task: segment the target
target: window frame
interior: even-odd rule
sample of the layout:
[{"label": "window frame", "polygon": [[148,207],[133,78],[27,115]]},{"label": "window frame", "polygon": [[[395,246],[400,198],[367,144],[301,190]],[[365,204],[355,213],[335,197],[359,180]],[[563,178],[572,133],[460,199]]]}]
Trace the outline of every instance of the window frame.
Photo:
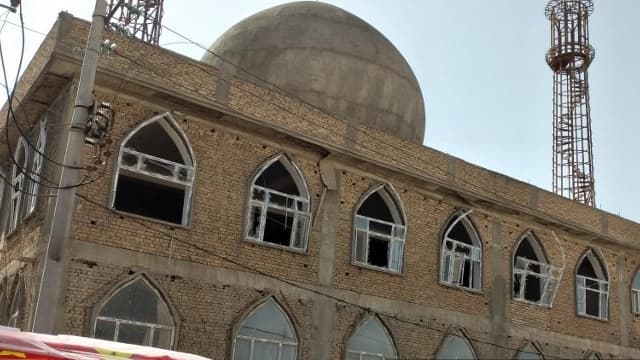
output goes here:
[{"label": "window frame", "polygon": [[461,328],[459,328],[453,331],[449,331],[441,341],[434,354],[433,358],[437,360],[441,352],[454,337],[458,337],[463,339],[463,340],[467,345],[468,349],[469,348],[474,360],[480,359],[476,350],[467,334],[465,330]]},{"label": "window frame", "polygon": [[[244,225],[244,240],[251,243],[301,253],[307,253],[310,239],[312,220],[312,206],[309,188],[303,173],[287,154],[279,153],[263,162],[253,173],[249,178]],[[284,211],[288,214],[293,212],[292,228],[290,236],[290,246],[264,241],[264,235],[266,220],[270,210]],[[288,194],[256,184],[257,179],[270,167],[278,161],[282,164],[295,184],[300,195]],[[252,215],[255,208],[260,208],[260,222],[258,226],[257,237],[251,235],[251,230],[254,223]],[[272,195],[285,198],[287,203],[291,200],[295,207],[291,208],[275,204],[270,201]],[[302,218],[304,229],[301,235],[301,246],[296,246],[295,236],[300,218]],[[253,198],[256,191],[265,193],[263,200]],[[299,210],[297,203],[302,204]]]},{"label": "window frame", "polygon": [[[549,262],[543,247],[537,236],[529,229],[519,240],[512,249],[511,264],[512,275],[511,280],[512,299],[516,301],[528,304],[550,308],[552,307],[556,292],[559,286],[561,273],[560,269],[554,266]],[[525,293],[527,276],[534,276],[540,280],[540,298],[537,302],[525,299]],[[517,251],[524,241],[528,241],[535,253],[538,260],[533,260],[522,257],[516,257]],[[516,297],[515,288],[514,288],[517,275],[521,275],[519,297]],[[537,272],[527,269],[529,263],[540,267],[541,271]],[[522,261],[526,266],[522,268],[515,268],[518,263],[518,259],[522,259]],[[545,291],[551,291],[545,296]],[[554,288],[549,289],[550,285]],[[546,297],[548,302],[544,301]]]},{"label": "window frame", "polygon": [[[113,297],[117,293],[140,279],[145,282],[148,288],[152,290],[154,294],[167,308],[173,326],[171,336],[169,350],[175,350],[179,338],[180,322],[180,317],[176,315],[177,311],[169,299],[166,293],[144,272],[137,272],[127,277],[120,281],[114,286],[94,305],[89,318],[90,329],[89,334],[90,338],[95,338],[96,328],[99,319],[100,321],[122,320],[117,323],[123,323],[141,326],[153,325],[157,328],[166,328],[165,325],[134,321],[132,320],[120,319],[102,316],[99,315],[103,308]],[[114,330],[114,338],[109,341],[117,341],[118,332],[116,327]],[[154,346],[151,344],[144,344],[143,346]],[[149,339],[153,342],[153,336]],[[154,328],[152,334],[156,330]]]},{"label": "window frame", "polygon": [[[283,345],[295,346],[295,360],[299,360],[301,357],[301,344],[299,332],[289,311],[279,302],[275,296],[271,295],[260,300],[248,308],[234,325],[231,343],[230,359],[235,360],[236,345],[236,341],[238,338],[250,341],[251,344],[249,356],[249,360],[254,360],[253,355],[254,345],[256,341],[267,343],[274,343],[279,344],[278,360],[281,360],[282,350]],[[271,301],[283,316],[294,335],[296,339],[296,343],[283,341],[283,342],[271,339],[252,337],[253,336],[240,335],[240,331],[244,326],[244,325],[253,315],[257,311],[269,302]]]},{"label": "window frame", "polygon": [[45,115],[45,118],[39,121],[39,130],[35,148],[32,153],[29,171],[30,171],[30,177],[33,179],[29,181],[27,186],[29,194],[26,194],[26,202],[24,218],[26,218],[33,214],[36,208],[37,204],[39,187],[40,175],[42,171],[44,160],[44,154],[46,146],[47,128],[47,119]]},{"label": "window frame", "polygon": [[22,214],[23,210],[24,195],[28,184],[25,172],[28,171],[28,160],[29,154],[26,140],[21,136],[18,141],[15,152],[13,154],[14,160],[18,160],[17,155],[19,151],[23,151],[24,161],[21,165],[22,171],[18,171],[18,167],[15,163],[11,166],[12,170],[10,199],[9,216],[6,234],[8,235],[13,233],[21,223],[23,218]]},{"label": "window frame", "polygon": [[532,354],[537,356],[539,360],[544,360],[545,358],[542,352],[537,344],[533,342],[529,341],[528,341],[523,345],[522,345],[515,355],[514,359],[516,360],[520,360],[520,355],[523,354]]},{"label": "window frame", "polygon": [[[363,356],[374,357],[380,358],[380,360],[396,360],[401,359],[396,342],[389,328],[377,314],[369,314],[364,317],[350,333],[344,344],[344,359],[348,360],[350,354],[359,356],[359,360],[363,360]],[[354,335],[355,336],[362,327],[370,321],[376,321],[381,328],[382,328],[394,349],[395,355],[389,356],[384,354],[359,351],[353,351],[349,350],[349,343]]]},{"label": "window frame", "polygon": [[[368,190],[362,195],[354,208],[352,229],[353,229],[352,239],[351,262],[352,265],[371,269],[399,275],[404,274],[407,236],[407,221],[404,208],[399,196],[391,184],[387,183],[382,183],[374,186]],[[368,252],[370,240],[372,235],[379,240],[384,240],[388,242],[388,266],[386,267],[369,264],[367,260],[363,261],[358,259],[358,233],[365,233],[366,235],[364,255],[368,258]],[[384,220],[373,218],[357,214],[361,207],[368,199],[372,195],[377,192],[386,204],[391,214],[394,219],[393,223]],[[390,234],[386,234],[370,230],[370,222],[373,222],[391,227]],[[395,269],[391,267],[394,257],[394,244],[400,244],[397,268]],[[367,224],[366,229],[359,226],[359,220]],[[397,232],[401,232],[401,235],[397,236]]]},{"label": "window frame", "polygon": [[[114,211],[129,216],[179,227],[190,228],[192,221],[192,213],[197,172],[197,163],[193,148],[185,132],[177,123],[169,111],[152,117],[138,124],[123,137],[119,143],[117,161],[114,162],[114,172],[111,190],[109,198],[109,207]],[[140,180],[184,190],[184,196],[181,223],[176,223],[115,208],[118,181],[120,174]],[[165,159],[160,158],[125,147],[128,142],[137,132],[156,121],[171,139],[183,158],[185,164],[181,164]],[[145,171],[140,168],[143,158],[149,159],[174,166],[174,172],[178,168],[186,169],[186,176],[187,180],[183,181],[178,179],[175,175],[171,177]],[[137,156],[136,166],[122,166],[122,160],[124,152]]]},{"label": "window frame", "polygon": [[[482,240],[479,235],[473,222],[469,217],[473,210],[458,210],[447,219],[442,228],[440,238],[440,247],[438,263],[438,277],[440,285],[477,293],[482,293],[483,285],[483,248]],[[459,275],[463,274],[465,263],[470,258],[470,267],[473,271],[473,262],[478,263],[477,278],[477,287],[473,287],[473,275],[470,281],[471,287],[463,286],[458,280],[458,284],[452,280],[455,270],[453,265],[448,273],[449,280],[446,279],[444,274],[445,268],[445,256],[456,261],[456,248],[458,245],[464,247],[469,248],[469,255],[463,254],[463,260],[461,264],[462,269]],[[470,237],[474,245],[470,245],[455,239],[449,237],[448,235],[458,223],[462,223]],[[452,242],[452,250],[446,249],[446,242]],[[477,255],[477,260],[473,260],[474,250]],[[453,263],[450,259],[448,263]]]},{"label": "window frame", "polygon": [[630,288],[631,288],[630,294],[631,296],[631,312],[636,315],[640,315],[640,287],[636,288],[634,286],[635,280],[636,278],[640,278],[640,268],[637,268],[634,276],[631,280]]},{"label": "window frame", "polygon": [[[576,316],[583,317],[604,321],[609,321],[609,293],[610,287],[608,270],[606,264],[601,256],[593,249],[588,249],[578,260],[575,270],[576,279],[574,284],[576,289],[575,296],[575,302]],[[597,316],[586,313],[587,305],[587,291],[598,293],[598,309],[599,315]],[[584,261],[590,261],[595,273],[605,279],[595,278],[579,274],[579,269]],[[586,281],[592,281],[598,284],[598,289],[588,289],[586,285]],[[603,307],[603,297],[606,301]]]}]

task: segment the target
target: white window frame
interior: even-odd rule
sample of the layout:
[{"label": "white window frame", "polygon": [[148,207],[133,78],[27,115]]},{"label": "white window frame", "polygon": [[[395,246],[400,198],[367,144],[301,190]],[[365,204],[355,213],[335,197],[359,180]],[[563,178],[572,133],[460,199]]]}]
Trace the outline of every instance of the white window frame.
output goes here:
[{"label": "white window frame", "polygon": [[[178,325],[174,316],[172,306],[158,290],[155,285],[143,274],[138,273],[128,278],[114,287],[98,304],[94,310],[91,331],[91,337],[95,337],[96,329],[99,321],[106,321],[115,323],[113,341],[118,341],[118,335],[120,324],[127,324],[150,328],[151,330],[147,346],[153,346],[153,336],[156,329],[167,329],[171,330],[171,335],[168,349],[173,349],[175,345],[176,335]],[[99,315],[103,308],[112,300],[113,296],[131,284],[139,280],[144,282],[149,289],[151,289],[156,298],[167,308],[172,324],[171,326],[156,323],[142,322]]]},{"label": "white window frame", "polygon": [[516,359],[521,359],[521,355],[526,356],[534,355],[540,360],[544,360],[542,353],[534,343],[530,342],[529,342],[521,348],[518,352],[516,356]]},{"label": "white window frame", "polygon": [[28,154],[26,140],[22,137],[20,137],[13,156],[17,162],[19,152],[23,152],[24,159],[23,163],[19,164],[22,170],[20,170],[16,164],[13,164],[12,171],[12,184],[10,202],[10,213],[7,234],[12,233],[17,227],[21,218],[22,203],[25,190],[25,171],[27,171]]},{"label": "white window frame", "polygon": [[37,203],[39,187],[40,175],[43,165],[44,154],[46,143],[46,125],[47,121],[46,118],[39,122],[39,132],[35,150],[33,152],[31,163],[31,177],[32,179],[29,184],[29,194],[27,194],[27,200],[25,216],[26,217],[32,214],[35,210]]},{"label": "white window frame", "polygon": [[[581,259],[576,269],[576,309],[578,315],[603,320],[608,320],[608,306],[609,284],[605,266],[593,252],[591,249]],[[598,293],[598,315],[591,315],[586,312],[587,304],[587,292]],[[600,278],[595,278],[578,274],[577,272],[584,261],[589,261],[595,272]],[[594,282],[595,287],[587,287],[587,281]]]},{"label": "white window frame", "polygon": [[[260,360],[260,358],[254,358],[254,347],[256,342],[265,343],[278,344],[278,351],[277,360],[281,360],[282,354],[282,348],[285,346],[292,346],[295,350],[295,356],[294,360],[298,359],[299,351],[299,337],[295,328],[288,315],[273,297],[270,297],[263,301],[252,309],[247,315],[243,317],[237,328],[235,336],[233,337],[232,352],[231,360],[235,360],[236,341],[239,339],[250,341],[250,347],[249,360]],[[273,302],[287,322],[292,332],[296,338],[296,342],[288,341],[281,341],[270,339],[243,335],[239,334],[240,329],[244,326],[245,322],[257,311],[269,301]]]},{"label": "white window frame", "polygon": [[[247,240],[270,246],[306,252],[310,230],[311,219],[309,191],[305,180],[299,168],[284,154],[280,154],[264,162],[252,178],[249,190],[249,205],[247,211],[245,236]],[[257,180],[265,170],[278,161],[282,164],[295,184],[300,195],[287,194],[255,184]],[[288,216],[292,216],[292,228],[288,246],[264,241],[264,235],[267,217],[270,211],[283,212]],[[259,222],[255,234],[251,234],[255,224],[253,215],[255,210],[260,210]],[[287,206],[283,206],[273,201],[274,197],[284,198]],[[262,196],[255,196],[261,192]],[[303,228],[299,232],[299,227]]]},{"label": "white window frame", "polygon": [[[366,355],[367,359],[375,358],[378,360],[396,360],[399,358],[397,348],[389,331],[385,325],[375,316],[369,316],[366,320],[361,322],[360,324],[352,334],[345,345],[347,360],[350,355],[354,355],[358,356],[358,360],[364,360]],[[387,337],[391,343],[394,349],[395,355],[389,355],[378,353],[363,351],[355,351],[348,348],[351,337],[355,336],[360,330],[368,321],[373,321],[377,322],[379,326],[383,329]]]},{"label": "white window frame", "polygon": [[[518,277],[520,286],[517,292],[515,287],[512,292],[513,299],[525,303],[547,307],[551,307],[557,291],[562,273],[561,269],[548,263],[541,245],[536,237],[530,231],[520,239],[514,248],[514,252],[512,258],[512,286],[515,284]],[[540,299],[537,301],[531,301],[525,298],[526,281],[528,276],[538,278],[540,282]],[[524,241],[528,241],[534,251],[538,261],[518,256],[515,256],[519,248]],[[540,269],[539,272],[532,270],[536,265]]]},{"label": "white window frame", "polygon": [[[444,234],[441,243],[440,272],[440,282],[443,284],[471,291],[479,292],[482,288],[482,250],[481,241],[473,225],[467,218],[471,211],[462,213],[458,212],[451,218],[447,222],[448,226]],[[452,230],[460,221],[470,236],[474,245],[470,245],[452,238],[448,236]],[[469,276],[469,286],[463,286],[465,276]],[[464,273],[465,264],[469,264],[470,274]],[[461,251],[455,251],[460,248],[466,249],[468,253]]]},{"label": "white window frame", "polygon": [[465,342],[468,349],[469,349],[473,359],[479,359],[475,350],[471,342],[467,336],[460,330],[448,334],[443,340],[440,345],[433,359],[444,359],[439,357],[441,353],[446,347],[450,341],[454,338],[461,338]]},{"label": "white window frame", "polygon": [[640,288],[635,287],[636,279],[640,277],[640,270],[638,271],[637,271],[633,279],[632,280],[631,286],[632,306],[632,312],[635,314],[640,314]]},{"label": "white window frame", "polygon": [[[404,253],[406,237],[406,219],[404,215],[404,210],[397,194],[390,184],[380,184],[367,191],[362,197],[355,208],[354,219],[354,227],[352,253],[352,263],[356,265],[376,269],[397,273],[402,273]],[[378,193],[384,201],[395,222],[390,222],[357,214],[361,207],[373,193]],[[388,266],[384,267],[371,264],[368,262],[369,248],[369,244],[372,238],[389,242],[387,258],[388,260]],[[371,229],[371,223],[375,223],[387,226],[391,229],[389,233],[383,233]],[[361,253],[364,258],[358,258],[358,250],[361,246],[365,246]],[[364,236],[363,244],[360,245],[359,236]]]},{"label": "white window frame", "polygon": [[[151,220],[185,227],[189,225],[193,198],[193,187],[195,183],[196,171],[196,159],[191,145],[184,131],[180,128],[169,112],[151,118],[143,122],[133,129],[121,142],[119,149],[117,165],[114,175],[110,200],[110,207],[116,211]],[[184,189],[184,196],[181,223],[176,223],[125,211],[115,208],[118,179],[121,174],[138,179],[176,188]],[[182,164],[143,153],[126,147],[127,142],[140,130],[156,121],[172,140],[186,163]],[[145,170],[144,165],[146,161],[152,162],[157,165],[170,169],[171,176]],[[124,156],[136,157],[135,165],[131,165],[122,160]]]}]

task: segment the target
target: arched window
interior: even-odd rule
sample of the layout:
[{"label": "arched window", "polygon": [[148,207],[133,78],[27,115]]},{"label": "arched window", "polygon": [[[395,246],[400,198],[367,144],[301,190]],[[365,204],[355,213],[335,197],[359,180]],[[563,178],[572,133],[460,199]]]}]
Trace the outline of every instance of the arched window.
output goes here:
[{"label": "arched window", "polygon": [[436,357],[437,360],[445,360],[458,359],[473,360],[477,358],[471,344],[462,332],[458,331],[457,333],[446,337],[441,345]]},{"label": "arched window", "polygon": [[264,163],[251,181],[246,237],[250,240],[272,244],[294,249],[305,250],[307,246],[310,220],[310,201],[308,188],[300,171],[285,155],[281,154]]},{"label": "arched window", "polygon": [[15,151],[13,155],[15,162],[12,169],[12,182],[10,210],[8,230],[7,233],[12,232],[16,228],[21,217],[23,195],[25,191],[25,172],[27,168],[27,164],[28,158],[26,142],[24,138],[20,137]]},{"label": "arched window", "polygon": [[397,359],[397,352],[393,341],[387,329],[376,316],[371,316],[356,329],[347,342],[346,360],[380,360]]},{"label": "arched window", "polygon": [[279,306],[273,298],[269,298],[257,306],[246,318],[237,332],[234,338],[233,351],[233,360],[295,360],[297,357],[298,342],[295,330],[284,310]]},{"label": "arched window", "polygon": [[587,358],[585,359],[592,360],[600,360],[601,358],[600,354],[599,354],[596,352],[591,352]]},{"label": "arched window", "polygon": [[38,138],[36,144],[36,148],[33,152],[30,170],[32,171],[30,176],[33,180],[29,182],[29,188],[28,192],[25,216],[31,215],[35,209],[37,201],[37,196],[39,188],[40,174],[42,170],[43,162],[43,155],[45,150],[46,136],[46,119],[39,122],[39,127]]},{"label": "arched window", "polygon": [[577,303],[577,312],[581,315],[592,316],[601,319],[608,319],[608,277],[606,271],[606,267],[600,259],[592,250],[588,250],[579,263],[576,277]]},{"label": "arched window", "polygon": [[482,262],[482,245],[478,235],[474,227],[465,214],[458,213],[452,217],[447,223],[444,229],[441,247],[441,274],[440,278],[442,283],[468,289],[477,290],[481,290]]},{"label": "arched window", "polygon": [[167,349],[171,348],[174,341],[176,327],[169,307],[158,291],[144,275],[138,275],[111,292],[101,303],[96,313],[93,326],[93,334],[94,338],[116,341],[125,343],[157,347]]},{"label": "arched window", "polygon": [[631,290],[632,298],[632,309],[633,313],[638,314],[640,314],[640,271],[637,271],[633,279],[632,286],[632,292]]},{"label": "arched window", "polygon": [[405,238],[405,218],[399,201],[389,185],[380,185],[366,192],[357,208],[354,224],[354,238],[353,255],[355,263],[382,268],[401,273]]},{"label": "arched window", "polygon": [[181,225],[188,225],[195,171],[195,158],[185,135],[172,118],[170,114],[166,113],[143,122],[124,139],[120,148],[112,205],[117,210]]},{"label": "arched window", "polygon": [[544,359],[541,354],[540,352],[533,343],[527,343],[518,353],[516,359],[519,360],[542,360]]},{"label": "arched window", "polygon": [[558,283],[558,269],[549,265],[543,250],[539,242],[530,230],[526,235],[522,237],[516,247],[516,250],[513,256],[513,297],[517,300],[545,306],[550,306]]}]

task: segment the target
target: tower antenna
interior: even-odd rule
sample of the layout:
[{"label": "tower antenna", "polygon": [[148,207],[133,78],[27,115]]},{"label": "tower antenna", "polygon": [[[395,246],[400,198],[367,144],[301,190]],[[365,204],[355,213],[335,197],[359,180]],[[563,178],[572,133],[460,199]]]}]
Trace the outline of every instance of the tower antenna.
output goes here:
[{"label": "tower antenna", "polygon": [[161,22],[163,14],[163,0],[110,0],[108,5],[107,14],[107,24],[113,29],[126,35],[134,37],[151,44],[158,45],[161,32]]},{"label": "tower antenna", "polygon": [[551,23],[551,46],[546,55],[546,61],[554,73],[553,92],[553,191],[557,194],[591,206],[595,206],[591,120],[590,111],[587,70],[594,58],[595,52],[589,41],[589,29],[588,18],[593,11],[593,0],[550,0],[545,9],[545,14]]}]

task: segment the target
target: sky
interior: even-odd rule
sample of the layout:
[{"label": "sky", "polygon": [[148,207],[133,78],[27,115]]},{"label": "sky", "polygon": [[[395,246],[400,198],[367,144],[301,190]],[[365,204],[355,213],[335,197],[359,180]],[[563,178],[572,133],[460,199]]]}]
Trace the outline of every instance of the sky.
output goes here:
[{"label": "sky", "polygon": [[[543,57],[550,45],[550,25],[544,14],[545,0],[324,0],[362,18],[383,33],[404,55],[417,77],[425,99],[426,115],[425,145],[550,191],[552,180],[552,74]],[[597,55],[589,70],[596,197],[597,208],[640,222],[640,193],[638,155],[634,146],[638,143],[640,91],[640,26],[636,20],[640,11],[640,0],[595,0],[595,11],[589,19],[591,40]],[[164,25],[185,35],[196,42],[208,46],[233,24],[261,10],[287,2],[275,0],[165,0]],[[93,0],[23,0],[23,15],[26,26],[33,30],[25,33],[25,63],[30,60],[41,41],[52,25],[60,11],[67,11],[77,17],[89,19],[94,6]],[[21,42],[18,14],[9,14],[0,36],[10,78],[15,77]],[[204,51],[165,30],[160,39],[161,46],[199,60]],[[0,27],[5,18],[4,11],[0,10]],[[0,0],[0,4],[8,4],[9,0]]]}]

